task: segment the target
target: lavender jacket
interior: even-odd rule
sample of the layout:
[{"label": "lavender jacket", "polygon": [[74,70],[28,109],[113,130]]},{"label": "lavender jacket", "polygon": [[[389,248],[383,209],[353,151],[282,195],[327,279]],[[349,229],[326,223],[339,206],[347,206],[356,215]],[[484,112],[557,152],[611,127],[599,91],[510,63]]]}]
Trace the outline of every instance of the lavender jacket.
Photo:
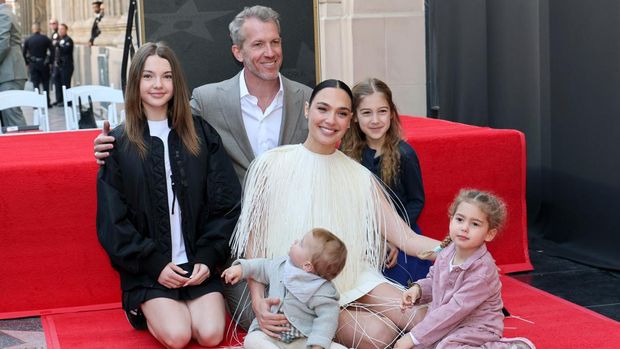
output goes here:
[{"label": "lavender jacket", "polygon": [[[472,332],[467,334],[475,337],[479,333],[487,333],[498,339],[503,335],[503,321],[504,317],[502,313],[501,284],[495,262],[484,244],[460,266],[456,266],[450,272],[450,263],[455,253],[454,242],[438,254],[435,264],[431,268],[427,278],[417,281],[421,288],[421,297],[417,302],[421,304],[430,302],[427,314],[423,320],[413,328],[412,333],[419,342],[421,347],[427,347],[440,340],[458,328],[461,334],[469,328]],[[485,336],[480,342],[486,342],[489,338]]]}]

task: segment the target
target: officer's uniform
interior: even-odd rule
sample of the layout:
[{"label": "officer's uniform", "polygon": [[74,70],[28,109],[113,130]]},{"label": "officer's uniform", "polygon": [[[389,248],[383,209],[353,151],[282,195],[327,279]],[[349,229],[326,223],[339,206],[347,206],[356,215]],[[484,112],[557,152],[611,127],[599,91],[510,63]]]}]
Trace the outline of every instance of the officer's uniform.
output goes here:
[{"label": "officer's uniform", "polygon": [[[50,57],[50,61],[52,64],[51,71],[50,82],[53,86],[57,85],[58,74],[58,70],[55,64],[56,60],[55,55],[58,44],[60,37],[57,30],[52,33],[51,38],[53,48]],[[62,91],[56,88],[55,89],[55,94],[56,98],[55,101],[57,102],[62,101]]]},{"label": "officer's uniform", "polygon": [[[55,56],[56,60],[55,64],[57,68],[58,73],[55,87],[57,91],[60,91],[60,97],[58,101],[62,102],[62,88],[63,84],[67,88],[71,88],[71,80],[74,68],[73,59],[73,48],[74,46],[73,41],[67,34],[63,37],[60,37],[58,43]],[[57,98],[59,97],[57,92]]]},{"label": "officer's uniform", "polygon": [[52,41],[48,37],[37,32],[35,33],[26,40],[23,49],[23,54],[28,67],[30,78],[35,88],[39,88],[40,89],[43,84],[43,89],[47,95],[47,102],[50,106],[49,97],[50,63],[51,64],[49,55],[51,55],[53,51]]},{"label": "officer's uniform", "polygon": [[[94,40],[101,34],[101,30],[99,28],[99,24],[105,15],[102,9],[100,12],[95,15],[95,18],[93,24],[91,28],[91,35],[89,41],[91,45],[94,45]],[[94,3],[98,3],[101,5],[102,1],[93,1],[93,5]]]}]

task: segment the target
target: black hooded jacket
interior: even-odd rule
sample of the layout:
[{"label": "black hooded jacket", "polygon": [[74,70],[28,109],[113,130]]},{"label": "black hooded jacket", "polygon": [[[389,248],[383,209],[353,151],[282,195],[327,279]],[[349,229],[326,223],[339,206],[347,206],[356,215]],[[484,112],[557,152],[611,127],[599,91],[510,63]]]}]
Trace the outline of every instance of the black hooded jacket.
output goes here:
[{"label": "black hooded jacket", "polygon": [[[145,125],[144,140],[147,147],[147,156],[143,160],[124,134],[124,124],[111,131],[110,135],[115,137],[114,148],[106,160],[106,164],[99,169],[97,184],[97,230],[99,241],[109,255],[112,265],[120,274],[122,289],[126,291],[136,287],[148,287],[155,283],[164,267],[171,261],[171,237],[164,163],[164,145],[160,138],[150,136],[148,125]],[[182,231],[189,263],[203,263],[209,267],[211,274],[210,279],[218,278],[216,267],[222,265],[229,256],[229,241],[240,212],[241,187],[217,131],[200,118],[193,116],[194,124],[200,143],[200,152],[197,157],[187,151],[174,129],[169,133],[168,142],[174,194],[181,211]]]}]

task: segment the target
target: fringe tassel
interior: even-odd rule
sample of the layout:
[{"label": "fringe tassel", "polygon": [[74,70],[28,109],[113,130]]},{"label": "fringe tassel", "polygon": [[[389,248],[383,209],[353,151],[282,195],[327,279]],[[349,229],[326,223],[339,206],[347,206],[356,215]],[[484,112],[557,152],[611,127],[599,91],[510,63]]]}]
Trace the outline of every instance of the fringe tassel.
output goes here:
[{"label": "fringe tassel", "polygon": [[246,177],[241,216],[235,229],[231,243],[233,254],[237,256],[273,258],[287,254],[291,243],[313,228],[320,227],[330,230],[346,243],[348,250],[347,262],[344,270],[334,281],[341,294],[353,288],[359,274],[368,268],[379,272],[384,264],[385,239],[384,235],[386,219],[395,215],[394,211],[386,212],[386,202],[393,211],[394,206],[388,193],[371,172],[339,151],[329,155],[316,154],[308,150],[302,145],[290,145],[276,148],[262,155],[251,164]]}]

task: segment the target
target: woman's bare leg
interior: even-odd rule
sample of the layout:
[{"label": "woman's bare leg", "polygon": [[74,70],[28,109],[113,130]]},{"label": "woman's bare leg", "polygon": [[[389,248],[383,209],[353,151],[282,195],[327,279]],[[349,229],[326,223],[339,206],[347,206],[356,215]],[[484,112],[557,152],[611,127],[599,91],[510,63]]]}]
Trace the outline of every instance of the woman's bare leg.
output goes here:
[{"label": "woman's bare leg", "polygon": [[157,340],[167,348],[183,348],[188,344],[192,337],[191,328],[191,322],[189,310],[184,302],[166,298],[154,298],[143,303],[141,307],[146,318],[149,331]]},{"label": "woman's bare leg", "polygon": [[349,348],[372,349],[383,349],[387,347],[397,338],[399,331],[397,327],[387,318],[381,315],[366,309],[364,305],[357,303],[341,310],[339,318],[339,327],[336,336],[336,341],[344,345]]},{"label": "woman's bare leg", "polygon": [[378,313],[387,318],[399,328],[404,331],[409,331],[413,326],[421,321],[426,313],[426,306],[410,308],[403,311],[400,307],[402,295],[403,291],[395,286],[388,283],[382,283],[369,292],[368,294],[361,297],[357,302],[365,304],[374,312]]},{"label": "woman's bare leg", "polygon": [[192,336],[201,346],[210,347],[216,346],[223,340],[226,323],[226,314],[225,301],[222,294],[218,292],[211,292],[193,300],[187,301],[187,305],[191,318],[191,328]]}]

